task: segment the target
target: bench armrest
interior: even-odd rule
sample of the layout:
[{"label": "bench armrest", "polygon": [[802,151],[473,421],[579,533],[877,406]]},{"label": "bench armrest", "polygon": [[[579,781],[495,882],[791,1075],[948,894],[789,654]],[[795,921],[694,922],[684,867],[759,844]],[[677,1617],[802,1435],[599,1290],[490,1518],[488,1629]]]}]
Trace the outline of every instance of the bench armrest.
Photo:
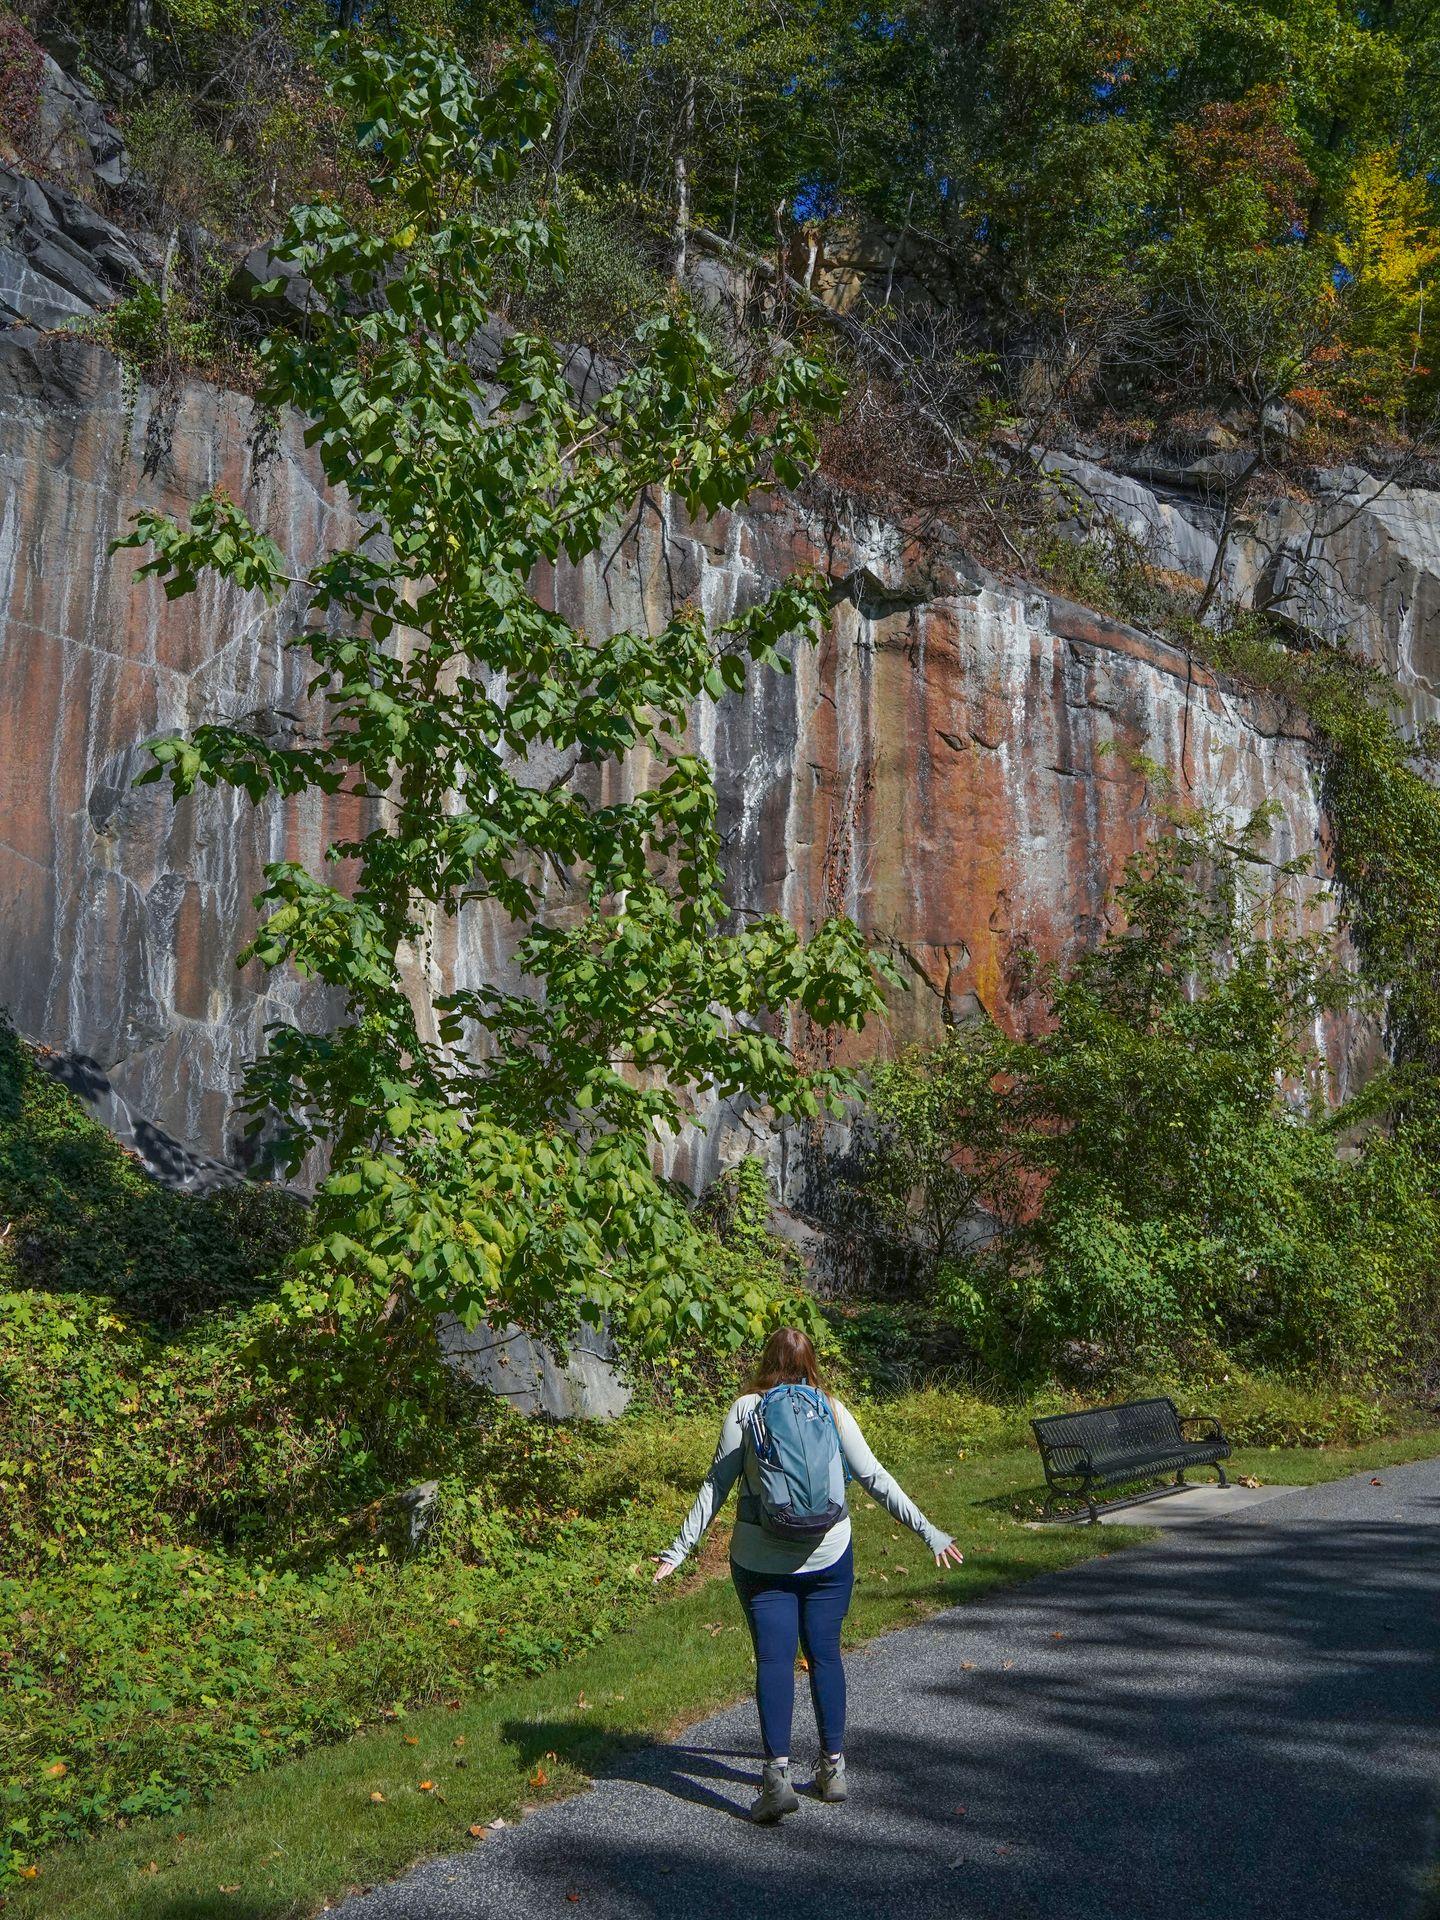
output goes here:
[{"label": "bench armrest", "polygon": [[1093,1476],[1095,1469],[1089,1454],[1084,1454],[1076,1461],[1062,1468],[1053,1466],[1050,1457],[1050,1450],[1042,1447],[1042,1458],[1047,1478],[1062,1480],[1069,1479],[1087,1480]]},{"label": "bench armrest", "polygon": [[1187,1428],[1198,1423],[1204,1423],[1209,1431],[1199,1437],[1224,1440],[1226,1436],[1217,1418],[1211,1415],[1199,1414],[1179,1418],[1179,1422],[1182,1432]]}]

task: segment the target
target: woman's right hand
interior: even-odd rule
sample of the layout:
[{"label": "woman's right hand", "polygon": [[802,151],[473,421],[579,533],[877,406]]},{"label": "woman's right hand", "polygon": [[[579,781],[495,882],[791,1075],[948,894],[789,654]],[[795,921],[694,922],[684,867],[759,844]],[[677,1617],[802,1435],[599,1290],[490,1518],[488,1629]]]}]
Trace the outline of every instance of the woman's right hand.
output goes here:
[{"label": "woman's right hand", "polygon": [[658,1583],[675,1572],[681,1563],[665,1554],[654,1555],[657,1565],[656,1570],[653,1576],[653,1583]]}]

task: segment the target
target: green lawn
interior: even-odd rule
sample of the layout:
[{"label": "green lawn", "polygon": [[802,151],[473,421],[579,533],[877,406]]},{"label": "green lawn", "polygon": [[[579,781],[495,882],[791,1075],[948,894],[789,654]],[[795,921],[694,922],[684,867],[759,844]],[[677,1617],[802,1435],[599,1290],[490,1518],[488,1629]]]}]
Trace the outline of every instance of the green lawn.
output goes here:
[{"label": "green lawn", "polygon": [[[423,1712],[255,1775],[203,1807],[131,1827],[52,1855],[10,1902],[16,1914],[61,1920],[271,1920],[312,1913],[347,1890],[395,1875],[422,1855],[474,1845],[468,1829],[542,1799],[577,1789],[623,1746],[659,1737],[746,1692],[751,1675],[748,1642],[724,1570],[724,1542],[713,1538],[700,1571],[661,1590],[642,1622],[549,1674]],[[860,1498],[856,1515],[859,1579],[847,1637],[853,1643],[912,1622],[941,1606],[971,1602],[996,1589],[1153,1537],[1143,1528],[1034,1530],[1017,1524],[1007,1509],[1012,1498],[1036,1483],[1036,1455],[1016,1448],[972,1457],[920,1447],[896,1466],[921,1506],[955,1534],[968,1559],[964,1569],[941,1577],[917,1541]],[[1350,1448],[1237,1450],[1233,1470],[1271,1481],[1307,1483],[1440,1453],[1440,1429]]]}]

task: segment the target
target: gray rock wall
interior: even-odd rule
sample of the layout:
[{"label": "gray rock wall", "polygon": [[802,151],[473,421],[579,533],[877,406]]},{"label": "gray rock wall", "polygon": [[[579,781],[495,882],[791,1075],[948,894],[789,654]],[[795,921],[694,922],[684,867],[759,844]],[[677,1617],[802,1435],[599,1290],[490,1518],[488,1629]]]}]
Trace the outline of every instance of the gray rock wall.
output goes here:
[{"label": "gray rock wall", "polygon": [[[1320,814],[1304,732],[1267,704],[1242,697],[1164,644],[1051,597],[987,583],[959,552],[908,550],[890,528],[777,500],[694,525],[667,501],[648,501],[609,552],[539,585],[585,627],[658,621],[685,599],[722,618],[801,563],[828,567],[841,595],[830,633],[795,654],[795,670],[696,711],[696,738],[716,765],[733,899],[741,908],[784,911],[802,929],[843,910],[903,959],[913,987],[847,1057],[936,1033],[946,1017],[977,1009],[1012,1027],[1037,1016],[1013,965],[1021,945],[1058,960],[1097,938],[1120,862],[1153,830],[1156,794],[1144,762],[1160,763],[1180,800],[1245,813],[1274,802],[1273,857],[1324,860]],[[100,349],[14,329],[0,336],[0,989],[23,1032],[101,1073],[129,1115],[185,1149],[229,1162],[244,1156],[233,1103],[237,1077],[269,1018],[326,1019],[325,1002],[297,981],[234,968],[265,860],[282,856],[318,863],[325,843],[365,828],[356,802],[319,800],[256,810],[234,794],[206,793],[173,809],[163,789],[131,786],[146,738],[224,714],[284,730],[300,724],[304,665],[282,648],[287,615],[213,583],[178,603],[130,580],[135,556],[106,551],[140,505],[180,509],[221,481],[299,563],[352,534],[346,507],[328,497],[294,426],[271,433],[247,400],[194,382],[169,395],[130,386]],[[438,982],[504,977],[507,931],[481,912],[439,926],[424,962]],[[669,1154],[672,1171],[697,1183],[765,1134],[755,1115],[705,1111]],[[1345,1030],[1326,1036],[1338,1087],[1364,1063],[1366,1037]],[[830,1037],[797,1031],[796,1044],[823,1055]]]}]

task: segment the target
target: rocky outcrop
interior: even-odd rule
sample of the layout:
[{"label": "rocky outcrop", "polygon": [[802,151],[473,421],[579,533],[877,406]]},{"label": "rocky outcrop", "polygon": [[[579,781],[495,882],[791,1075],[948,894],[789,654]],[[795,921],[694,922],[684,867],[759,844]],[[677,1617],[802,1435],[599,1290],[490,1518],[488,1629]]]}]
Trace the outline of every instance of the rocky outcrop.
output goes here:
[{"label": "rocky outcrop", "polygon": [[122,136],[104,106],[74,75],[66,73],[51,55],[42,52],[34,120],[26,141],[28,159],[41,175],[84,194],[97,186],[117,188],[129,178],[129,159]]},{"label": "rocky outcrop", "polygon": [[[1269,704],[1241,696],[1171,647],[1059,599],[990,582],[958,549],[917,550],[848,510],[761,501],[745,514],[692,524],[665,500],[644,501],[608,553],[539,584],[585,628],[659,620],[686,599],[722,618],[799,564],[822,564],[836,583],[835,621],[820,645],[795,650],[794,669],[696,711],[695,737],[716,765],[733,899],[739,908],[782,911],[803,928],[843,910],[899,956],[913,986],[857,1049],[888,1048],[974,1010],[1013,1026],[1034,1018],[1026,959],[1062,960],[1098,935],[1117,867],[1153,828],[1158,764],[1180,800],[1245,814],[1271,802],[1273,857],[1323,860],[1322,822],[1305,733]],[[248,400],[201,385],[133,392],[100,349],[15,330],[0,336],[0,991],[26,1035],[91,1062],[129,1111],[196,1152],[233,1162],[246,1154],[233,1106],[237,1074],[271,1018],[324,1019],[326,1004],[300,982],[233,968],[265,861],[281,855],[317,863],[325,843],[364,828],[354,801],[312,799],[283,811],[208,792],[174,809],[162,789],[132,787],[147,737],[225,714],[283,732],[301,724],[304,662],[285,651],[286,614],[212,583],[178,603],[131,581],[133,556],[108,557],[108,545],[142,504],[182,509],[208,486],[223,482],[299,563],[352,534],[345,505],[327,496],[297,428],[261,419]],[[428,965],[457,984],[506,974],[506,929],[473,913],[438,927]],[[750,1115],[711,1112],[672,1152],[672,1171],[699,1182],[760,1130]],[[1351,1074],[1358,1039],[1330,1037],[1337,1080]],[[826,1035],[798,1033],[800,1046],[823,1052]]]},{"label": "rocky outcrop", "polygon": [[469,1332],[452,1316],[446,1315],[440,1321],[441,1348],[450,1364],[468,1379],[506,1401],[513,1410],[528,1415],[542,1414],[554,1419],[611,1419],[622,1413],[633,1395],[617,1364],[614,1345],[606,1333],[585,1325],[578,1328],[563,1359],[513,1324],[497,1330],[482,1322]]},{"label": "rocky outcrop", "polygon": [[[1376,477],[1349,466],[1320,474],[1309,494],[1258,501],[1247,509],[1222,567],[1223,594],[1233,605],[1263,606],[1280,620],[1323,642],[1355,647],[1393,680],[1412,728],[1440,720],[1440,493]],[[1208,580],[1215,560],[1224,486],[1215,463],[1242,456],[1215,455],[1185,468],[1120,473],[1076,455],[1056,453],[1046,461],[1068,493],[1072,534],[1104,537],[1105,521],[1117,523],[1156,567],[1193,586]]]},{"label": "rocky outcrop", "polygon": [[59,184],[40,181],[0,161],[0,324],[12,322],[56,329],[112,304],[127,288],[146,278],[146,268],[127,236],[80,197]]}]

